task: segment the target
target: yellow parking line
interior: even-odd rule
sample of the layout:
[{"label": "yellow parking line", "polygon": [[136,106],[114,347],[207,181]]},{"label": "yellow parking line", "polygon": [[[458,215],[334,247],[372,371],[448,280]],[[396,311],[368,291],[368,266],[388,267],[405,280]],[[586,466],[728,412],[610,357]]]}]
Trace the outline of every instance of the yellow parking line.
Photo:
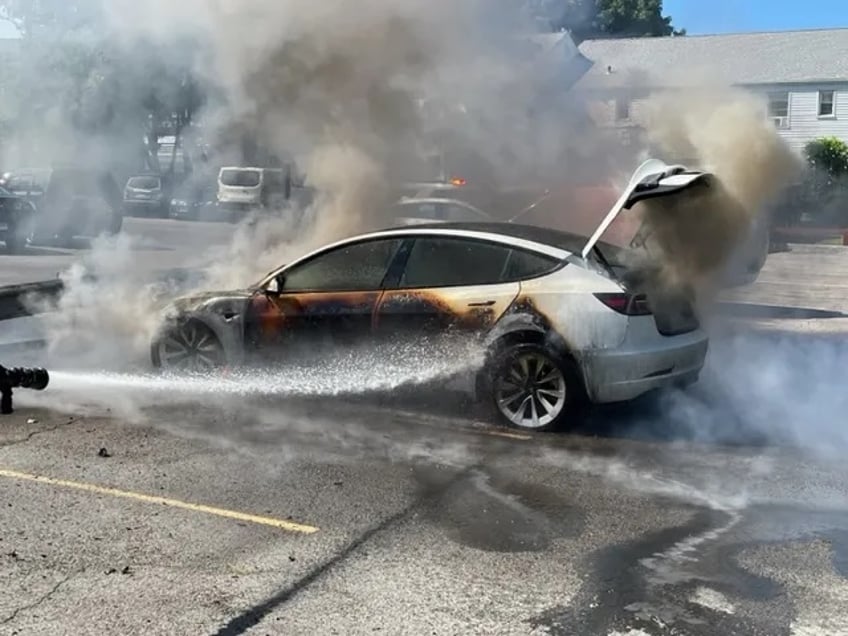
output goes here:
[{"label": "yellow parking line", "polygon": [[0,477],[35,482],[93,493],[128,499],[210,514],[241,521],[270,526],[294,533],[311,534],[319,531],[317,527],[302,524],[286,520],[255,515],[162,497],[127,491],[85,483],[59,479],[0,468]]}]

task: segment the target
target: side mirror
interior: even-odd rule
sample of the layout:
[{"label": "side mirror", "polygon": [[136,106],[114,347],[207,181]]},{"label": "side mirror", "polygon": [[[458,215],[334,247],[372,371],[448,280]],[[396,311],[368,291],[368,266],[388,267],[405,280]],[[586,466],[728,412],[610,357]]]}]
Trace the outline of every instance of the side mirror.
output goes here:
[{"label": "side mirror", "polygon": [[285,280],[285,275],[281,273],[272,279],[268,284],[265,289],[266,293],[274,295],[282,293],[284,288]]}]

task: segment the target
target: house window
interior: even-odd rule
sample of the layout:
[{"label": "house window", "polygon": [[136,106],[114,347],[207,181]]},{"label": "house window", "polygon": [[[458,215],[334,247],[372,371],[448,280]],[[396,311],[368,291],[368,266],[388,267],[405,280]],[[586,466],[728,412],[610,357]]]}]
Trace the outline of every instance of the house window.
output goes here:
[{"label": "house window", "polygon": [[819,91],[818,96],[818,117],[833,117],[835,114],[835,92],[832,90],[827,90],[825,91]]},{"label": "house window", "polygon": [[631,102],[628,98],[620,97],[615,100],[615,117],[616,121],[625,121],[630,119],[631,111]]},{"label": "house window", "polygon": [[788,128],[789,124],[789,92],[773,92],[768,94],[768,115],[777,128]]}]

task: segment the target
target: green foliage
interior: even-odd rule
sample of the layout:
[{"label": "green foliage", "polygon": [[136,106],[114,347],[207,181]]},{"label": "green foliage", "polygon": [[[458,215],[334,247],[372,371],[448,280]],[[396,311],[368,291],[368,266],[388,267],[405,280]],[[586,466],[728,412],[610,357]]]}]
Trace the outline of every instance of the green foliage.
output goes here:
[{"label": "green foliage", "polygon": [[808,143],[805,148],[805,155],[810,165],[816,170],[832,177],[836,177],[848,174],[848,143],[836,137],[822,137]]},{"label": "green foliage", "polygon": [[832,226],[837,225],[841,227],[848,225],[848,145],[843,140],[833,137],[826,137],[813,140],[806,145],[804,151],[809,167],[806,177],[801,185],[797,209],[812,223],[816,225]]},{"label": "green foliage", "polygon": [[672,25],[672,19],[662,13],[662,0],[530,0],[531,11],[543,21],[547,21],[554,30],[565,29],[571,31],[576,40],[600,37],[641,37],[679,35],[684,35],[686,30],[675,30]]}]

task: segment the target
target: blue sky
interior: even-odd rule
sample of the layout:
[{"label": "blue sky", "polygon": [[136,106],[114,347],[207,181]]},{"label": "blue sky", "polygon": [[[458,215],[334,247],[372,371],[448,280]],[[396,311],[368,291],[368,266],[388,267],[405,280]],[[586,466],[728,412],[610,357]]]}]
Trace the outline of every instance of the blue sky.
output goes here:
[{"label": "blue sky", "polygon": [[[664,15],[672,15],[674,27],[685,28],[689,34],[722,33],[744,31],[761,31],[837,27],[848,27],[848,0],[664,0]],[[12,26],[5,22],[0,22],[0,37],[14,37],[16,32]]]},{"label": "blue sky", "polygon": [[685,28],[690,35],[747,31],[764,31],[819,28],[848,27],[848,1],[842,0],[663,0],[663,11],[665,15],[671,15],[675,28]]}]

